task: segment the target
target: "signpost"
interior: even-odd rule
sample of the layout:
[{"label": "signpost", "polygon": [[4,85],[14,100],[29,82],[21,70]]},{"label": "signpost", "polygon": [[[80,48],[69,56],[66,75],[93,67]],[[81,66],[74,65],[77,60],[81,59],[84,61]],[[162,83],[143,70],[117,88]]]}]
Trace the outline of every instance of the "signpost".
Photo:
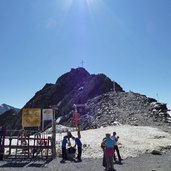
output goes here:
[{"label": "signpost", "polygon": [[42,112],[42,130],[44,130],[44,126],[46,121],[51,121],[53,125],[53,109],[43,109]]},{"label": "signpost", "polygon": [[78,127],[76,126],[80,125],[80,114],[77,112],[75,112],[73,118],[73,119],[74,126]]},{"label": "signpost", "polygon": [[84,115],[86,104],[74,104],[73,107],[74,107],[73,122],[73,123],[77,130],[78,137],[81,138],[81,137],[80,128],[81,130],[80,125],[80,117],[83,113]]},{"label": "signpost", "polygon": [[[23,129],[25,127],[40,127],[41,123],[41,109],[37,108],[27,108],[22,110],[22,125]],[[57,110],[58,109],[56,105],[52,106],[51,107],[50,105],[51,109],[43,109],[42,121],[43,119],[42,127],[44,127],[44,121],[47,120],[52,120],[52,155],[55,159],[56,155],[56,127],[55,110]]]}]

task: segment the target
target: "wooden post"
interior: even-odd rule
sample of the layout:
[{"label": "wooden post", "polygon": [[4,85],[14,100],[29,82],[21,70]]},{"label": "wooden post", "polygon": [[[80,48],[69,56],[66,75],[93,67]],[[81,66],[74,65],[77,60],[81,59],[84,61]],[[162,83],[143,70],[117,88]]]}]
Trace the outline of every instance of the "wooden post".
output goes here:
[{"label": "wooden post", "polygon": [[52,128],[52,157],[55,158],[56,156],[56,123],[55,114],[55,110],[57,110],[58,109],[56,105],[52,106],[53,111],[53,115]]}]

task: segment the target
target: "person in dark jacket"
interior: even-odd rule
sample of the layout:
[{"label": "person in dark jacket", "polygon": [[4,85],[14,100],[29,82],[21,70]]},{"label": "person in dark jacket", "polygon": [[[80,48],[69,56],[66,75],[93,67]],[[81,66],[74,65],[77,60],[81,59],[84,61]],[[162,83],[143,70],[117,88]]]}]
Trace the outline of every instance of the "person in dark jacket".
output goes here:
[{"label": "person in dark jacket", "polygon": [[66,152],[67,138],[69,137],[65,136],[64,135],[62,142],[62,158],[61,163],[65,163],[65,162],[67,159],[67,150]]},{"label": "person in dark jacket", "polygon": [[76,137],[78,138],[73,137],[73,140],[75,140],[75,146],[74,147],[78,146],[77,147],[77,151],[78,149],[77,153],[78,151],[77,158],[76,156],[78,162],[81,162],[82,161],[81,157],[82,153],[82,143],[80,139],[81,138]]},{"label": "person in dark jacket", "polygon": [[107,165],[105,155],[105,148],[106,138],[107,137],[103,138],[101,145],[101,147],[103,151],[103,157],[102,166],[105,167],[106,170]]}]

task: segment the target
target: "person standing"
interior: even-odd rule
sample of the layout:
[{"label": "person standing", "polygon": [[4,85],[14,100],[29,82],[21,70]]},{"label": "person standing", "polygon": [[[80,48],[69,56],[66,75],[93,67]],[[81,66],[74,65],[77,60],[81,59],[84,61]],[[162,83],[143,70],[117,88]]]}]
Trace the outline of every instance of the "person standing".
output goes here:
[{"label": "person standing", "polygon": [[109,171],[114,171],[115,170],[114,167],[113,162],[114,148],[114,140],[110,137],[111,135],[110,134],[106,134],[106,138],[105,149],[105,156],[107,165],[106,170],[107,168],[107,171],[111,170]]},{"label": "person standing", "polygon": [[103,151],[103,158],[102,165],[106,170],[107,164],[106,163],[105,150],[106,137],[104,138],[103,139],[101,145],[101,147]]},{"label": "person standing", "polygon": [[82,153],[82,143],[80,139],[81,138],[76,137],[78,138],[73,137],[73,138],[75,141],[75,146],[74,147],[78,146],[77,147],[77,151],[78,153],[76,159],[77,157],[77,162],[81,162],[82,161],[81,157]]},{"label": "person standing", "polygon": [[[118,157],[119,162],[121,162],[122,158],[121,158],[118,146],[117,141],[118,143],[119,136],[116,136],[116,132],[113,132],[113,135],[111,137],[114,141],[115,142],[114,145],[114,151],[115,149]],[[116,162],[116,157],[114,153],[114,159]]]},{"label": "person standing", "polygon": [[62,158],[61,163],[65,163],[65,160],[67,160],[67,150],[66,152],[67,138],[69,137],[65,136],[64,135],[62,142]]}]

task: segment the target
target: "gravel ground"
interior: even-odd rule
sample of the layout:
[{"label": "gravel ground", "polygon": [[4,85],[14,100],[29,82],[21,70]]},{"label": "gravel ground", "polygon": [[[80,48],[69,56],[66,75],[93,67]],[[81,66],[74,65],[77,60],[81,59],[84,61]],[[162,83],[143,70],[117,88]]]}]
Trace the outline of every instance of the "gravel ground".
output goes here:
[{"label": "gravel ground", "polygon": [[[82,141],[88,145],[90,144],[92,145],[83,151],[83,161],[80,163],[76,163],[68,161],[64,164],[60,163],[61,158],[56,158],[53,160],[46,163],[43,161],[0,161],[0,170],[9,171],[17,171],[21,170],[28,171],[103,171],[104,169],[102,165],[102,158],[100,145],[101,141],[105,134],[105,133],[110,132],[110,133],[114,130],[119,134],[121,138],[122,148],[120,148],[121,155],[124,160],[120,163],[114,163],[114,166],[117,171],[171,171],[171,150],[168,149],[160,155],[153,155],[149,152],[154,149],[158,149],[158,147],[170,147],[171,140],[171,136],[168,131],[164,132],[156,128],[144,127],[117,126],[119,127],[108,127],[100,129],[86,131],[82,131]],[[97,141],[93,141],[95,136]],[[149,154],[145,153],[148,150]],[[87,158],[88,155],[91,158]]]},{"label": "gravel ground", "polygon": [[[60,164],[60,158],[57,158],[48,163],[49,164],[44,165],[43,162],[33,162],[35,163],[21,162],[20,163],[14,162],[4,161],[0,162],[0,170],[9,171],[17,171],[21,170],[28,171],[75,171],[103,171],[104,169],[102,166],[102,159],[85,159],[80,163],[76,163],[68,161],[64,164]],[[116,171],[171,171],[171,150],[166,152],[161,155],[143,154],[141,156],[133,158],[129,158],[122,161],[122,163],[114,163],[114,168],[115,166]]]}]

